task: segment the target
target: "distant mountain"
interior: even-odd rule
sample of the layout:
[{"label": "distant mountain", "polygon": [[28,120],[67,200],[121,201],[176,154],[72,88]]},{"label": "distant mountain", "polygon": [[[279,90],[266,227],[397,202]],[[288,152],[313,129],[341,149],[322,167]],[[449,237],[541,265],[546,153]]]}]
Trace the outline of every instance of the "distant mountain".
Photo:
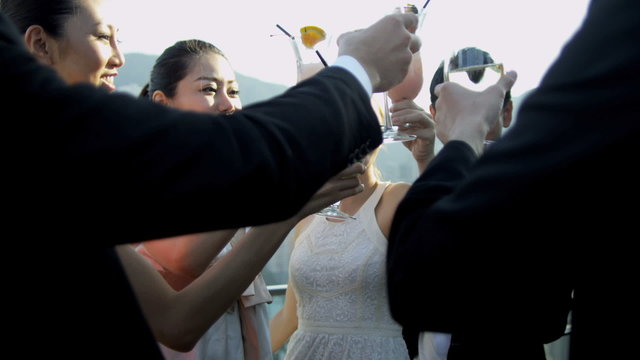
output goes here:
[{"label": "distant mountain", "polygon": [[[137,96],[139,92],[148,81],[150,73],[157,56],[137,53],[125,54],[126,64],[123,68],[119,70],[119,75],[116,80],[119,91],[130,93]],[[242,102],[244,106],[279,95],[285,91],[287,87],[283,85],[265,82],[258,79],[237,73],[237,79],[240,86]]]}]

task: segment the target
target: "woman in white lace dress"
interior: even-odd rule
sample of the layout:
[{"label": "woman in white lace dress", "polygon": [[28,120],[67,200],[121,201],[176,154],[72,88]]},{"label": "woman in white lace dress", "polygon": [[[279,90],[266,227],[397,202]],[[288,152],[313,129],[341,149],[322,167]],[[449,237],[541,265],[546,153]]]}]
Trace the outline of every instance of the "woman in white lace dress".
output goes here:
[{"label": "woman in white lace dress", "polygon": [[[405,183],[390,183],[380,181],[374,164],[377,151],[365,158],[367,169],[360,179],[365,188],[363,192],[343,200],[339,209],[353,216],[355,220],[337,221],[318,216],[310,216],[296,226],[295,246],[291,256],[289,271],[289,285],[283,308],[275,315],[270,324],[273,351],[278,350],[288,340],[286,359],[408,359],[409,357],[400,326],[392,319],[388,306],[385,269],[387,239],[395,211],[410,185]],[[403,101],[392,106],[394,123],[411,125],[402,129],[418,135],[418,139],[407,144],[422,171],[433,156],[434,132],[430,116],[411,101]]]}]

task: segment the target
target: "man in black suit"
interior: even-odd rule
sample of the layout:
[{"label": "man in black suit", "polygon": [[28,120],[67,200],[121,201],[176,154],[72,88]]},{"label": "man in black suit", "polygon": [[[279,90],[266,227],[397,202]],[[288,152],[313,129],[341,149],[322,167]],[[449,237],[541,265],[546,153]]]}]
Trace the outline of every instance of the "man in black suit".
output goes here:
[{"label": "man in black suit", "polygon": [[[480,95],[464,92],[465,97],[456,98],[463,91],[454,83],[443,84],[438,90],[436,129],[445,146],[410,190],[395,214],[388,255],[388,284],[392,315],[403,325],[418,331],[450,332],[453,336],[448,359],[544,359],[543,344],[557,339],[564,334],[568,311],[572,311],[570,359],[629,359],[636,341],[626,327],[637,322],[636,309],[638,300],[633,291],[638,263],[628,234],[636,233],[639,176],[636,170],[640,129],[640,21],[640,2],[633,0],[593,0],[584,24],[564,49],[537,89],[524,101],[513,129],[478,158],[485,134],[494,122],[511,78],[504,78],[500,86]],[[493,91],[495,95],[489,107],[477,105]],[[415,297],[415,288],[424,288],[428,296]],[[496,229],[496,224],[506,224],[506,228]]]},{"label": "man in black suit", "polygon": [[406,29],[416,29],[416,16],[391,15],[362,31],[345,35],[340,41],[342,61],[278,97],[227,116],[186,113],[120,95],[109,95],[88,85],[67,86],[50,70],[39,65],[26,51],[16,31],[0,13],[0,72],[5,141],[3,203],[7,209],[5,252],[11,274],[5,277],[5,308],[14,313],[4,324],[11,334],[7,342],[28,357],[45,358],[57,353],[67,358],[161,358],[113,249],[113,245],[210,230],[268,223],[292,216],[329,177],[380,144],[380,128],[369,102],[370,91],[382,91],[403,80],[413,52],[419,49],[419,40]]}]

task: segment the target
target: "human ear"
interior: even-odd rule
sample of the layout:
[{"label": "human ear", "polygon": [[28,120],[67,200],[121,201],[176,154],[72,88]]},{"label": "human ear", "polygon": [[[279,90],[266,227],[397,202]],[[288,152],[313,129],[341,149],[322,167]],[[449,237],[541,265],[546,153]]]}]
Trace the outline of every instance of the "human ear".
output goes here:
[{"label": "human ear", "polygon": [[510,125],[512,120],[513,104],[511,100],[504,106],[503,111],[503,127],[507,129]]},{"label": "human ear", "polygon": [[168,97],[164,94],[164,92],[160,90],[155,90],[157,91],[154,91],[151,97],[152,101],[158,103],[165,105],[169,105],[170,102]]},{"label": "human ear", "polygon": [[53,38],[39,25],[32,25],[25,31],[24,38],[25,44],[29,52],[37,58],[42,63],[51,67],[54,63],[53,45]]}]

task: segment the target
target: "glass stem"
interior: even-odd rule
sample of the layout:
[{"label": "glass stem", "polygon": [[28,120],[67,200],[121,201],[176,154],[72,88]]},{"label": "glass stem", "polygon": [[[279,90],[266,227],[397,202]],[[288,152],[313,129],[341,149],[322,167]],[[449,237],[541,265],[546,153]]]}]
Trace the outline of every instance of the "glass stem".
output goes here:
[{"label": "glass stem", "polygon": [[384,122],[385,120],[384,128],[384,132],[393,130],[393,125],[391,119],[389,107],[388,97],[388,93],[386,91],[383,93],[384,99],[383,98],[384,110]]}]

